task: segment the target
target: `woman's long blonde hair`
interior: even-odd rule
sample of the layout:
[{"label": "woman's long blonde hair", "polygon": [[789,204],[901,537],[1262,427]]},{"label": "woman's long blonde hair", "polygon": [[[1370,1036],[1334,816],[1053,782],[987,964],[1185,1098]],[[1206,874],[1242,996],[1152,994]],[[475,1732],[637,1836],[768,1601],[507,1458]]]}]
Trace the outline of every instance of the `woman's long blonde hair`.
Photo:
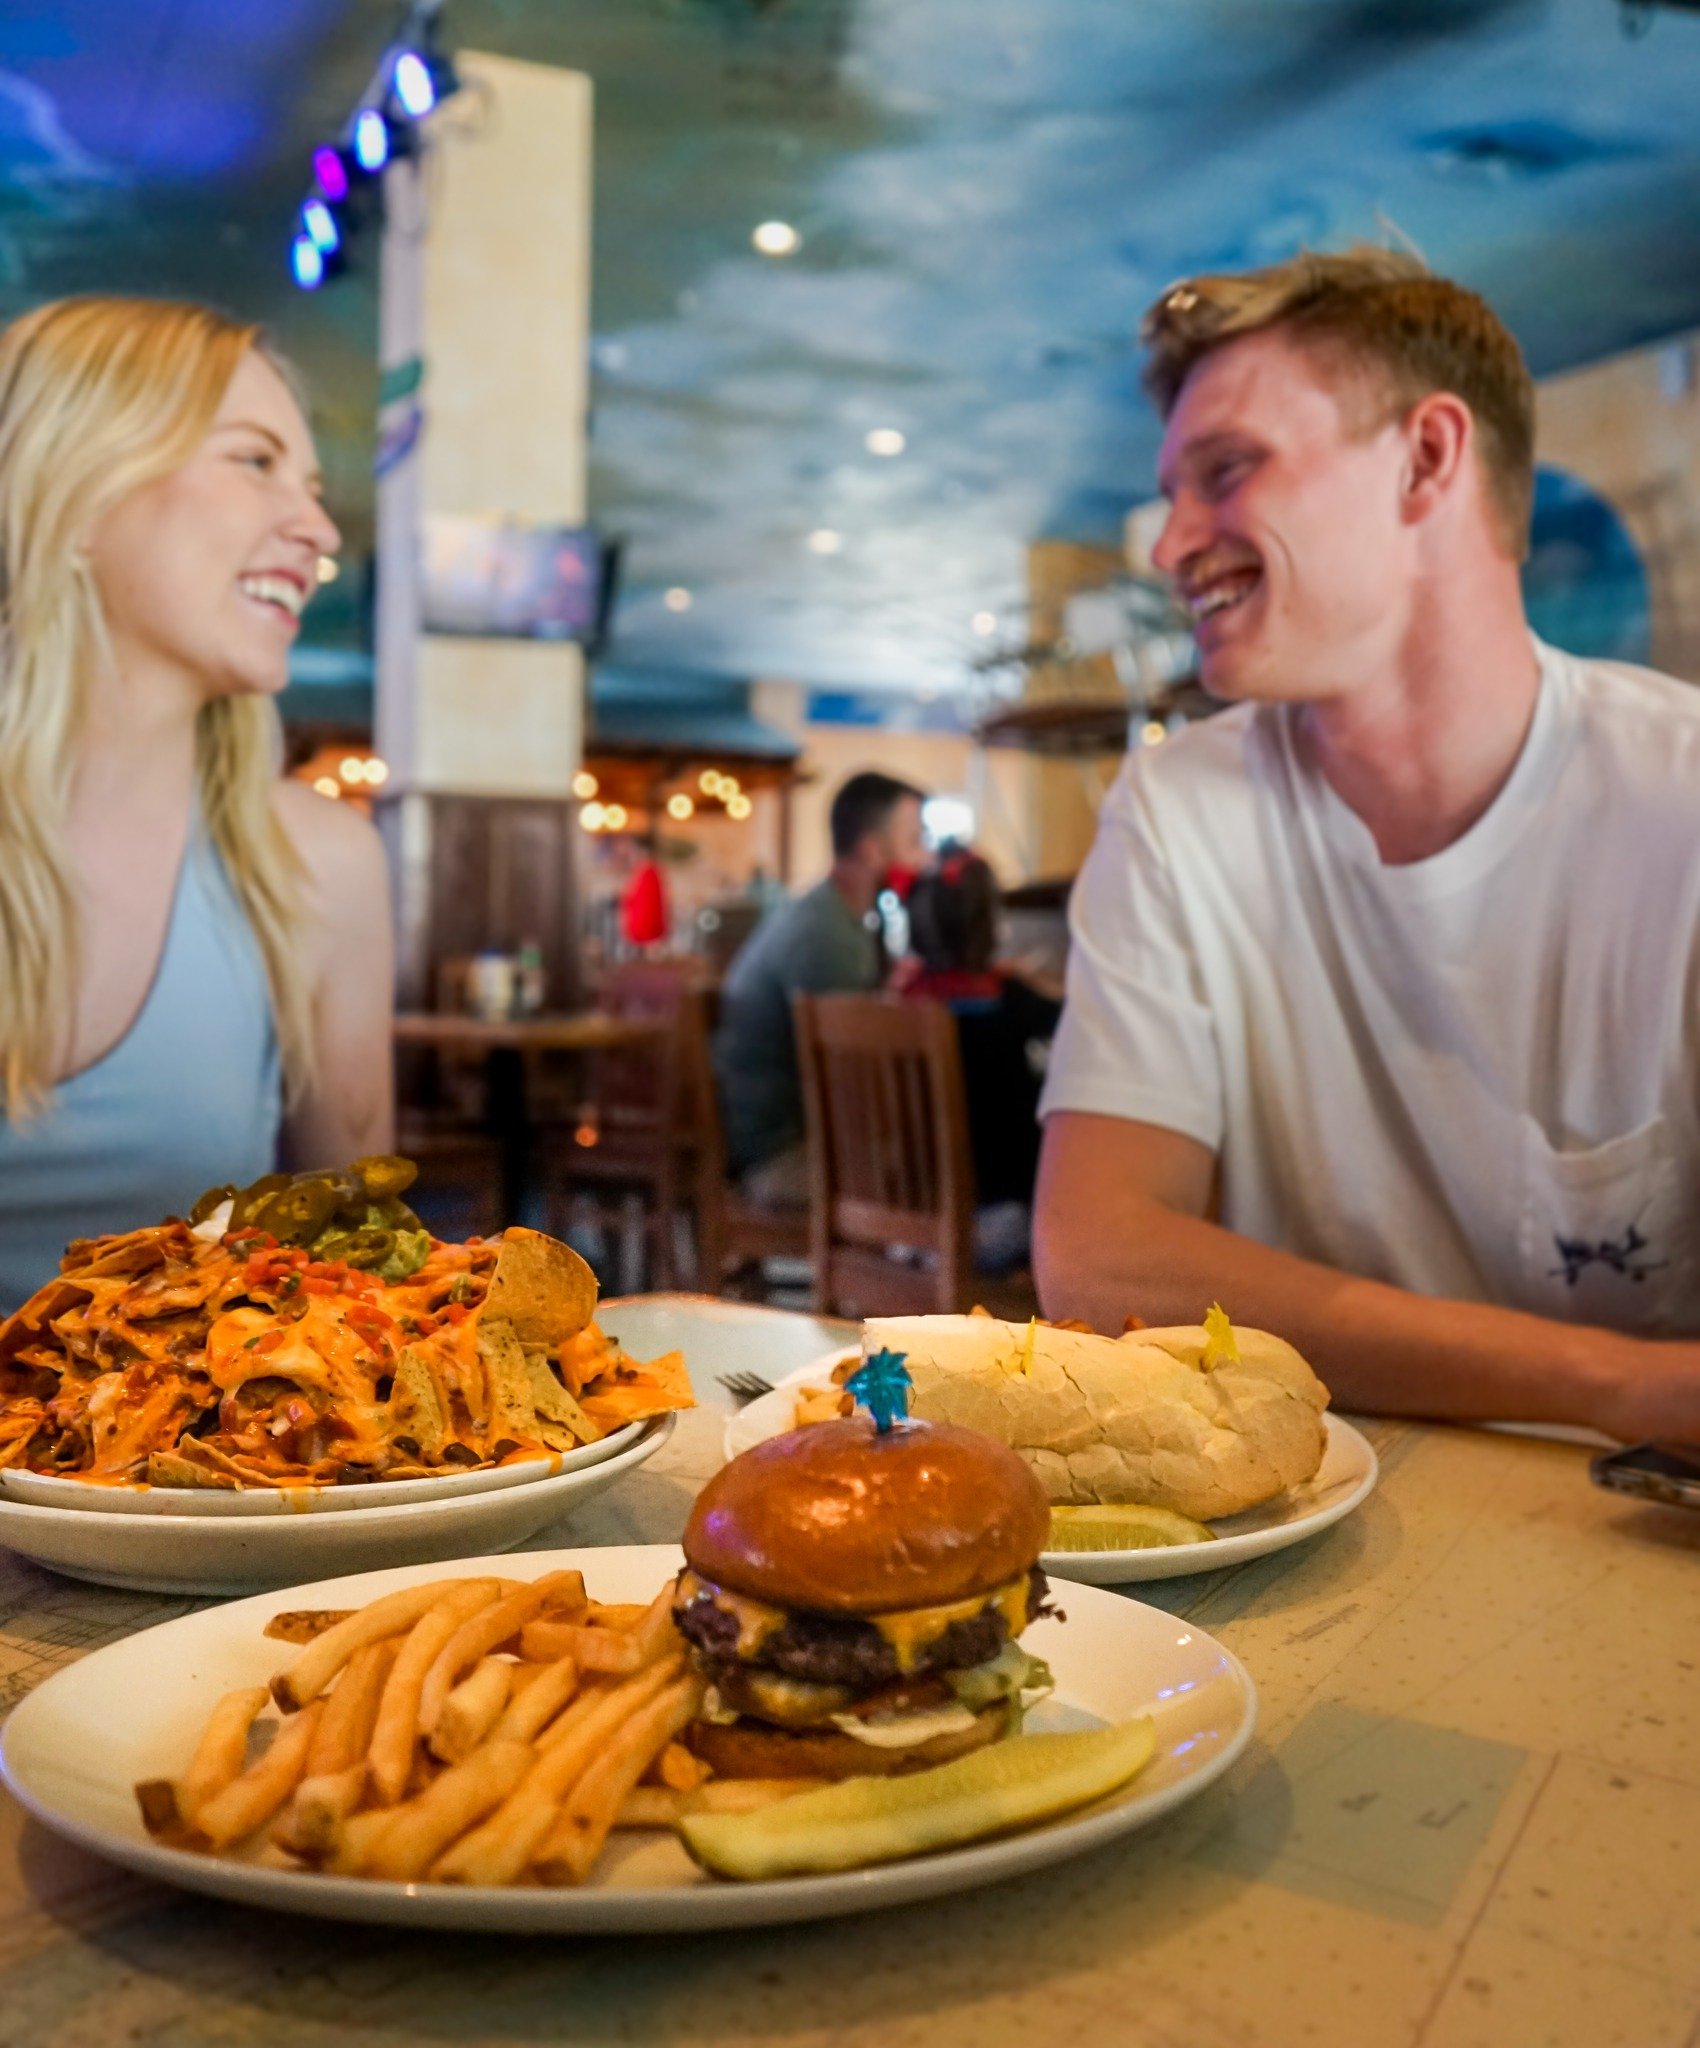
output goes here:
[{"label": "woman's long blonde hair", "polygon": [[[97,520],[130,492],[179,468],[207,436],[238,362],[259,340],[258,329],[190,304],[91,296],[45,304],[0,330],[0,1113],[15,1120],[43,1104],[71,1034],[79,975],[79,912],[65,833],[72,779],[92,675],[112,659],[104,619],[84,548]],[[266,696],[230,696],[208,703],[197,716],[196,749],[201,816],[263,955],[287,1084],[298,1095],[310,1058],[310,999],[297,948],[306,872],[272,805],[282,746],[276,708]]]}]

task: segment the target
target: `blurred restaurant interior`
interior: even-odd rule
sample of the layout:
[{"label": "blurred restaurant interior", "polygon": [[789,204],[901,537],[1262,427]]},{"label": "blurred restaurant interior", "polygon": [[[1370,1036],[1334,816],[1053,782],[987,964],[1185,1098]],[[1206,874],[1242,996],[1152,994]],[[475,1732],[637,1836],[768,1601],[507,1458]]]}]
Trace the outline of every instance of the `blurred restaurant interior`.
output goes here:
[{"label": "blurred restaurant interior", "polygon": [[[0,1778],[0,2046],[603,2042],[958,2048],[1089,2038],[1109,2048],[1700,2048],[1695,1529],[1700,1496],[1700,878],[1688,846],[1700,682],[1700,0],[0,0]],[[1234,325],[1268,272],[1315,288]]]},{"label": "blurred restaurant interior", "polygon": [[[680,1279],[822,1300],[800,1222],[743,1237],[705,1055],[720,978],[765,909],[826,872],[831,795],[856,770],[877,769],[923,792],[928,843],[973,847],[1002,885],[999,954],[1060,989],[1068,892],[1119,758],[1207,715],[1186,614],[1154,567],[1157,421],[1137,391],[1137,314],[1171,276],[1365,238],[1395,241],[1494,296],[1538,377],[1538,486],[1524,593],[1535,628],[1573,651],[1700,673],[1700,218],[1691,113],[1700,31],[1683,9],[1602,0],[1256,7],[827,0],[459,0],[401,8],[385,0],[61,0],[0,22],[0,313],[89,286],[204,299],[258,318],[303,379],[342,547],[306,613],[282,702],[289,774],[378,820],[389,856],[397,949],[398,1143],[421,1162],[424,1211],[446,1230],[494,1229],[517,1213],[573,1232],[617,1286]],[[973,1199],[934,1159],[916,1197],[959,1240]],[[903,904],[888,891],[879,910],[889,960],[906,949]],[[1000,1282],[1021,1296],[1020,1222]]]}]

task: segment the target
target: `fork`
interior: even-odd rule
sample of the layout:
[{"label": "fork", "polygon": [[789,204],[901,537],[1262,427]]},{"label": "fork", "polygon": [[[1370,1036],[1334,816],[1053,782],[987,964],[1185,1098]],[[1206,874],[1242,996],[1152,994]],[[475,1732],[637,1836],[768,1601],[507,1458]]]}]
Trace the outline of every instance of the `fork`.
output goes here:
[{"label": "fork", "polygon": [[773,1383],[755,1372],[741,1370],[719,1376],[719,1383],[740,1402],[748,1402],[773,1391]]}]

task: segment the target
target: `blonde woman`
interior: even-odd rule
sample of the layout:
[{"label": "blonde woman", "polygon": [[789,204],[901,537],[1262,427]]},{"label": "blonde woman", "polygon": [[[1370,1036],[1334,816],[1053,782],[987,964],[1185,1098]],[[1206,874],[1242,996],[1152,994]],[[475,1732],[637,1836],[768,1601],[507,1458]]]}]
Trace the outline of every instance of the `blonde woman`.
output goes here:
[{"label": "blonde woman", "polygon": [[208,1183],[248,1180],[271,1168],[281,1140],[292,1164],[342,1162],[391,1142],[391,947],[382,849],[366,820],[280,776],[276,706],[302,610],[340,536],[321,503],[312,436],[288,381],[253,329],[196,306],[95,296],[46,304],[0,331],[0,1314],[50,1277],[69,1238],[136,1226],[182,1208]]}]

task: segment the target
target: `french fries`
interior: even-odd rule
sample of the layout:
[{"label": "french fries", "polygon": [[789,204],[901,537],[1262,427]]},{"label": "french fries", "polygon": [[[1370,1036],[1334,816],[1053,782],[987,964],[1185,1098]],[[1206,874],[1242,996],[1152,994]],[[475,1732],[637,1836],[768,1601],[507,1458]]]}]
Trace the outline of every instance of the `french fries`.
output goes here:
[{"label": "french fries", "polygon": [[537,1874],[548,1884],[581,1884],[598,1858],[626,1797],[635,1787],[657,1747],[670,1742],[696,1714],[701,1704],[702,1684],[694,1675],[681,1675],[618,1728],[577,1778],[533,1857]]},{"label": "french fries", "polygon": [[518,1633],[546,1606],[556,1606],[555,1595],[565,1596],[561,1602],[573,1612],[585,1606],[581,1573],[553,1574],[513,1591],[462,1622],[439,1651],[425,1677],[420,1699],[420,1722],[428,1737],[434,1730],[445,1700],[460,1678],[489,1653]]},{"label": "french fries", "polygon": [[148,1830],[182,1846],[285,1869],[311,1869],[393,1883],[584,1884],[614,1828],[670,1829],[690,1814],[748,1812],[809,1786],[805,1780],[779,1787],[718,1782],[679,1738],[701,1708],[702,1691],[673,1623],[671,1581],[647,1604],[591,1600],[576,1571],[525,1583],[496,1577],[434,1579],[349,1610],[301,1610],[276,1616],[265,1633],[295,1650],[270,1683],[225,1694],[215,1705],[180,1774],[135,1787]]},{"label": "french fries", "polygon": [[570,1623],[544,1619],[527,1624],[520,1634],[521,1656],[530,1661],[551,1661],[570,1656],[582,1671],[628,1675],[642,1668],[674,1634],[671,1618],[672,1585],[667,1586],[646,1609],[625,1609],[623,1614],[637,1617],[634,1627],[605,1623],[594,1614],[587,1623]]},{"label": "french fries", "polygon": [[548,1665],[522,1663],[515,1668],[509,1702],[492,1732],[494,1739],[531,1740],[549,1724],[572,1697],[578,1685],[579,1669],[570,1656]]},{"label": "french fries", "polygon": [[711,1776],[711,1767],[683,1744],[675,1740],[668,1744],[650,1766],[645,1779],[675,1790],[693,1790]]},{"label": "french fries", "polygon": [[196,1825],[202,1808],[242,1774],[251,1725],[267,1703],[263,1687],[226,1694],[215,1708],[189,1766],[176,1790],[177,1817],[188,1826]]},{"label": "french fries", "polygon": [[768,1780],[712,1780],[686,1792],[663,1785],[640,1784],[629,1793],[621,1807],[616,1825],[623,1828],[661,1830],[673,1829],[685,1815],[700,1813],[745,1813],[755,1811],[802,1792],[820,1789],[828,1780],[797,1778]]},{"label": "french fries", "polygon": [[641,1667],[642,1657],[633,1635],[624,1632],[544,1619],[526,1625],[520,1635],[521,1657],[530,1662],[556,1662],[564,1658],[570,1658],[582,1671],[627,1676]]},{"label": "french fries", "polygon": [[317,1700],[299,1714],[285,1722],[262,1757],[200,1807],[192,1824],[216,1851],[250,1835],[275,1814],[299,1783],[323,1707]]},{"label": "french fries", "polygon": [[304,1645],[348,1618],[352,1610],[295,1610],[281,1612],[270,1619],[264,1631],[266,1638]]},{"label": "french fries", "polygon": [[443,1645],[453,1636],[463,1620],[497,1599],[500,1581],[475,1578],[450,1590],[419,1617],[397,1654],[384,1687],[367,1754],[367,1766],[377,1804],[393,1804],[403,1795],[413,1768],[420,1729],[420,1706],[425,1678]]},{"label": "french fries", "polygon": [[286,1713],[300,1710],[326,1688],[357,1649],[368,1643],[404,1634],[430,1607],[453,1592],[462,1581],[434,1581],[389,1595],[352,1614],[312,1640],[300,1659],[273,1677],[271,1688],[274,1700]]},{"label": "french fries", "polygon": [[[527,1775],[486,1823],[447,1852],[430,1874],[444,1881],[486,1885],[512,1884],[523,1874],[565,1799],[635,1708],[642,1709],[677,1671],[672,1663],[638,1674],[619,1687],[582,1696],[545,1735]],[[675,1731],[670,1729],[653,1743],[658,1750]]]},{"label": "french fries", "polygon": [[393,1641],[370,1642],[354,1654],[327,1700],[288,1817],[278,1825],[276,1840],[294,1854],[309,1855],[333,1842],[337,1823],[357,1807],[366,1780],[365,1760],[384,1687],[397,1650]]},{"label": "french fries", "polygon": [[[456,1686],[444,1702],[427,1735],[427,1745],[436,1759],[452,1765],[463,1761],[479,1747],[506,1706],[512,1686],[512,1674],[517,1666],[491,1655],[482,1659],[470,1675]],[[421,1727],[427,1718],[422,1706]]]}]

